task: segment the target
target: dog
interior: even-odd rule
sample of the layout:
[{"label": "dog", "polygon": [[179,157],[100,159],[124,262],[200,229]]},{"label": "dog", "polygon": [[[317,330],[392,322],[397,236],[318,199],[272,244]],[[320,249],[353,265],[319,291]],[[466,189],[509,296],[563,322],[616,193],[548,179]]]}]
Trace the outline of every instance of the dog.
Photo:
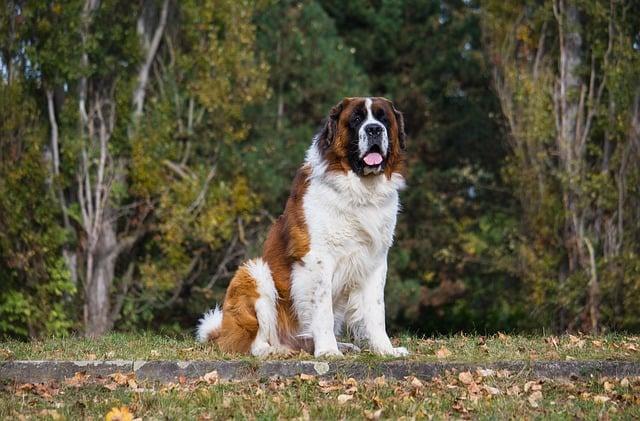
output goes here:
[{"label": "dog", "polygon": [[408,356],[407,348],[393,346],[386,331],[385,322],[384,291],[387,271],[387,253],[392,244],[399,207],[399,192],[404,186],[404,154],[406,138],[402,113],[387,99],[379,97],[354,97],[344,99],[331,109],[320,132],[314,136],[304,163],[297,172],[283,213],[272,226],[265,242],[262,257],[248,261],[239,267],[228,287],[222,309],[218,307],[204,314],[197,328],[197,339],[202,342],[213,341],[225,352],[246,353],[261,357],[305,350],[317,357],[343,357],[342,350],[359,350],[358,346],[338,343],[336,339],[345,325],[357,345],[366,347],[375,354],[391,356]]}]

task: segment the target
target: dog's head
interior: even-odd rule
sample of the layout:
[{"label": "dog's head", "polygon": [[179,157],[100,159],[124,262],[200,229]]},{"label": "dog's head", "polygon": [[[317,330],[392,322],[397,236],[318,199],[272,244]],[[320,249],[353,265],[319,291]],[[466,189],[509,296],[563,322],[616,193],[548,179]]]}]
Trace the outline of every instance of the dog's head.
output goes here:
[{"label": "dog's head", "polygon": [[356,174],[363,177],[378,175],[383,173],[389,178],[393,172],[403,172],[403,152],[405,148],[406,138],[402,113],[397,110],[389,100],[379,97],[354,97],[344,99],[332,108],[323,127],[316,140],[320,155],[326,164],[328,171],[352,171]]}]

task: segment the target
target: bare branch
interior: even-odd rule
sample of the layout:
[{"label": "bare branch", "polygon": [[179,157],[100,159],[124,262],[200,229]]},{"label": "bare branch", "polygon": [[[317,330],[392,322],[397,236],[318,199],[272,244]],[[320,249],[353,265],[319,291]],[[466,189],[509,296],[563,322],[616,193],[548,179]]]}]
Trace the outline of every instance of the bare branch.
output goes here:
[{"label": "bare branch", "polygon": [[162,39],[167,20],[169,0],[164,0],[158,24],[155,31],[153,38],[148,48],[145,60],[139,71],[137,87],[134,92],[134,96],[133,100],[135,109],[134,114],[134,118],[137,119],[142,113],[144,103],[146,87],[148,82],[150,69]]}]

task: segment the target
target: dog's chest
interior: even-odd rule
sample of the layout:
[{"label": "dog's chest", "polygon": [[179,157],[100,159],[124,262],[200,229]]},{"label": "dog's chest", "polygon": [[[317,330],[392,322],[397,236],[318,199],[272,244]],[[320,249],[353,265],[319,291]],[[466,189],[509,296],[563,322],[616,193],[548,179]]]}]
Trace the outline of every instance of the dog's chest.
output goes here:
[{"label": "dog's chest", "polygon": [[356,191],[342,190],[320,183],[311,183],[304,199],[305,215],[310,237],[311,251],[315,254],[330,255],[337,266],[342,266],[344,271],[361,273],[380,264],[380,260],[386,258],[386,252],[392,244],[398,209],[398,196],[396,190],[382,191]]}]

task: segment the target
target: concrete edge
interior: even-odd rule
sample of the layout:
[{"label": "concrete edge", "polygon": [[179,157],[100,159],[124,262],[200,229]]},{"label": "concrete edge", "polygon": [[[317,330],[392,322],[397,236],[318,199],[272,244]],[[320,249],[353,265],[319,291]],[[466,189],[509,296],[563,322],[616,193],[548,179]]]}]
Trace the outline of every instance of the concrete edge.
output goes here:
[{"label": "concrete edge", "polygon": [[73,377],[75,373],[82,372],[94,378],[106,377],[116,372],[127,373],[134,372],[138,380],[161,382],[177,382],[182,379],[193,380],[215,370],[220,378],[226,380],[259,380],[276,376],[283,378],[294,377],[301,374],[313,375],[322,378],[353,377],[359,380],[370,379],[383,375],[389,379],[402,379],[407,376],[414,376],[421,379],[429,379],[449,371],[455,372],[480,369],[508,370],[514,375],[520,375],[533,378],[567,378],[606,377],[618,378],[640,376],[640,362],[618,361],[538,361],[534,362],[508,361],[489,363],[426,362],[404,361],[400,360],[376,362],[338,361],[289,361],[285,360],[256,362],[240,361],[142,361],[128,360],[106,361],[12,361],[0,362],[0,381],[10,381],[22,383],[39,383],[49,381],[59,381]]}]

